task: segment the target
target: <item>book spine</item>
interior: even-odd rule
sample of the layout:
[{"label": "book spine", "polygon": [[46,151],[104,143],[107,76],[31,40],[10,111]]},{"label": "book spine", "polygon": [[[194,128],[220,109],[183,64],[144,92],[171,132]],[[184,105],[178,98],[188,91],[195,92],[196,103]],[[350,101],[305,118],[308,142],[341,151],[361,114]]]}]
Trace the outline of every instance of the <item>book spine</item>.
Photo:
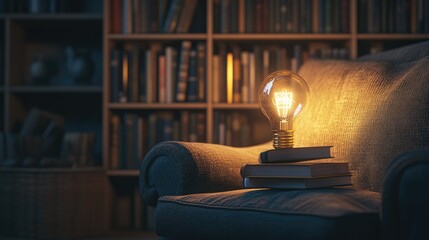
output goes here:
[{"label": "book spine", "polygon": [[245,32],[249,33],[253,33],[254,32],[255,18],[255,0],[249,0],[245,1]]},{"label": "book spine", "polygon": [[163,32],[166,33],[174,33],[176,29],[180,15],[180,13],[182,10],[183,0],[172,0],[167,14],[165,20],[163,27]]},{"label": "book spine", "polygon": [[150,5],[149,1],[151,0],[142,0],[139,11],[141,14],[140,18],[141,24],[140,22],[141,29],[140,27],[139,32],[143,33],[147,33],[151,31],[149,31],[149,27],[150,17],[149,19],[150,13]]},{"label": "book spine", "polygon": [[241,90],[242,85],[241,62],[241,51],[238,47],[233,50],[233,102],[235,103],[239,103],[242,101]]},{"label": "book spine", "polygon": [[120,117],[117,115],[112,115],[111,118],[111,150],[110,155],[110,169],[119,169],[120,155],[120,123],[121,125]]},{"label": "book spine", "polygon": [[111,49],[110,66],[110,74],[111,90],[110,88],[111,94],[110,101],[113,102],[118,102],[119,98],[118,93],[119,95],[119,88],[118,90],[119,80],[119,50],[115,49]]},{"label": "book spine", "polygon": [[139,102],[147,102],[147,74],[146,53],[144,50],[139,50],[139,55],[138,80],[138,93],[139,99],[138,97]]},{"label": "book spine", "polygon": [[238,33],[244,33],[245,31],[246,26],[245,21],[245,0],[238,0]]},{"label": "book spine", "polygon": [[249,102],[252,103],[256,103],[257,101],[257,93],[258,89],[256,85],[256,77],[255,58],[255,54],[253,53],[249,53],[249,75],[248,73],[249,81]]},{"label": "book spine", "polygon": [[189,130],[190,122],[189,117],[190,119],[190,115],[189,111],[186,110],[181,112],[181,134],[180,132],[181,140],[184,141],[190,141]]},{"label": "book spine", "polygon": [[213,69],[213,82],[213,102],[215,103],[219,103],[220,101],[220,80],[221,82],[220,75],[220,69],[219,71],[220,65],[220,59],[219,55],[213,55],[212,59]]},{"label": "book spine", "polygon": [[220,0],[220,33],[230,33],[230,23],[231,25],[230,17],[231,19],[230,12],[230,8],[231,0]]},{"label": "book spine", "polygon": [[184,6],[182,12],[178,21],[178,25],[176,31],[178,33],[184,33],[188,32],[191,24],[191,22],[194,16],[195,11],[197,4],[197,0],[184,0]]},{"label": "book spine", "polygon": [[205,89],[206,87],[206,72],[205,68],[206,64],[205,58],[206,60],[206,54],[205,56],[206,48],[205,43],[199,43],[197,44],[198,54],[198,59],[197,63],[198,69],[198,101],[200,102],[204,102],[206,98],[205,99],[206,93]]},{"label": "book spine", "polygon": [[163,31],[164,18],[165,19],[169,0],[157,0],[158,5],[157,24],[157,31],[160,33],[164,32]]},{"label": "book spine", "polygon": [[220,11],[221,0],[213,0],[213,32],[215,33],[219,33],[220,31],[220,21],[221,23],[220,14],[221,14]]},{"label": "book spine", "polygon": [[112,6],[111,4],[112,10],[112,28],[111,28],[113,33],[121,33],[122,31],[122,7],[121,0],[112,0]]},{"label": "book spine", "polygon": [[232,52],[228,52],[226,55],[226,97],[226,102],[230,104],[233,102],[233,54]]},{"label": "book spine", "polygon": [[122,56],[122,69],[121,73],[122,73],[121,83],[122,95],[120,92],[119,101],[119,102],[123,103],[128,102],[128,93],[129,73],[129,52],[128,52],[125,50],[124,49]]},{"label": "book spine", "polygon": [[166,76],[166,59],[165,55],[159,55],[158,60],[158,97],[159,103],[165,103],[167,102],[167,98]]},{"label": "book spine", "polygon": [[245,103],[249,103],[250,101],[250,95],[249,88],[250,83],[249,70],[249,54],[247,51],[243,51],[241,54],[241,62],[242,82],[242,94],[241,92],[242,98],[242,102]]},{"label": "book spine", "polygon": [[224,90],[227,89],[227,83],[226,70],[227,58],[226,54],[227,54],[226,50],[226,46],[223,44],[219,44],[219,48],[218,52],[219,56],[219,102],[227,102],[227,91]]},{"label": "book spine", "polygon": [[174,53],[174,48],[170,46],[165,48],[165,56],[166,60],[165,67],[166,87],[166,103],[172,103],[173,101],[173,76],[175,72],[173,70],[173,64],[175,60],[173,57]]},{"label": "book spine", "polygon": [[183,41],[182,43],[180,56],[178,77],[176,95],[176,101],[179,102],[185,102],[186,100],[187,81],[188,77],[189,67],[189,62],[191,47],[191,42],[189,41]]},{"label": "book spine", "polygon": [[189,66],[188,80],[187,89],[187,98],[186,100],[190,102],[196,102],[198,98],[198,91],[197,70],[197,65],[198,55],[197,50],[193,49],[190,51]]}]

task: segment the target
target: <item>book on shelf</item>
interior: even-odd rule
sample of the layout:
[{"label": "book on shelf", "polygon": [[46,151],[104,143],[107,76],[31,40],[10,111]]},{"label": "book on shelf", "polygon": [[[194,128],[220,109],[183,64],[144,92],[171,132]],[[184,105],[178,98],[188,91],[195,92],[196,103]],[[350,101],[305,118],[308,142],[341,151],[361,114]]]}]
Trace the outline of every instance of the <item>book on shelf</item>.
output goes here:
[{"label": "book on shelf", "polygon": [[351,185],[351,175],[345,175],[343,176],[334,176],[315,178],[259,178],[245,177],[243,180],[243,188],[263,188],[286,189],[302,189],[321,188],[338,186],[342,186]]},{"label": "book on shelf", "polygon": [[295,162],[299,161],[315,159],[332,158],[330,150],[332,146],[314,146],[312,147],[301,147],[289,148],[273,149],[265,151],[260,153],[259,160],[262,163],[276,163]]},{"label": "book on shelf", "polygon": [[[213,8],[214,24],[213,31],[221,33],[304,33],[317,32],[322,33],[343,32],[341,33],[349,32],[349,19],[350,17],[349,0],[324,1],[320,0],[283,0],[275,1],[253,0],[241,0],[237,1],[231,0],[215,0]],[[259,18],[259,22],[254,20]]]},{"label": "book on shelf", "polygon": [[109,167],[112,169],[137,169],[145,153],[155,144],[163,141],[174,140],[195,141],[202,142],[206,140],[206,136],[205,113],[197,111],[182,111],[178,114],[166,111],[160,111],[147,115],[130,112],[119,114],[112,114],[110,121],[111,140],[110,143],[110,163]]},{"label": "book on shelf", "polygon": [[183,41],[180,47],[172,45],[163,45],[158,43],[154,43],[145,48],[141,48],[134,44],[127,44],[122,47],[113,48],[111,51],[110,62],[110,101],[123,103],[134,102],[159,103],[188,102],[201,102],[205,100],[206,69],[205,64],[206,48],[205,43],[199,42]]},{"label": "book on shelf", "polygon": [[194,12],[195,12],[198,1],[199,0],[184,0],[184,6],[179,18],[176,30],[177,33],[184,33],[188,32],[191,25],[191,22],[194,16]]},{"label": "book on shelf", "polygon": [[171,33],[175,32],[179,20],[181,9],[182,9],[184,5],[183,4],[184,0],[172,0],[171,4],[166,15],[165,22],[164,20],[163,27],[163,32],[166,33]]},{"label": "book on shelf", "polygon": [[198,75],[197,77],[198,71],[198,65],[198,58],[197,54],[198,54],[196,49],[191,49],[190,51],[189,62],[189,66],[188,77],[186,94],[188,103],[189,102],[197,102],[198,98],[198,79],[197,81]]},{"label": "book on shelf", "polygon": [[248,119],[247,115],[242,114],[235,112],[230,114],[223,112],[215,112],[214,117],[214,122],[213,126],[215,127],[214,131],[215,143],[223,144],[241,147],[245,146],[249,146],[252,138],[252,134],[250,123]]},{"label": "book on shelf", "polygon": [[[192,24],[192,20],[196,17],[202,17],[202,15],[198,14],[199,6],[203,4],[197,0],[112,0],[111,5],[111,32],[116,33],[125,33],[129,34],[134,33],[184,33],[188,32],[195,27],[192,31],[201,32],[203,31],[202,25]],[[205,19],[197,19],[200,21]]]},{"label": "book on shelf", "polygon": [[292,163],[280,163],[248,164],[242,166],[240,171],[241,177],[248,177],[283,178],[287,177],[292,178],[311,178],[328,176],[339,175],[346,175],[350,174],[349,167],[347,162],[323,162],[321,163],[313,161],[304,161],[306,162]]},{"label": "book on shelf", "polygon": [[255,103],[257,100],[257,89],[265,76],[274,71],[280,69],[290,69],[293,71],[298,71],[299,67],[310,58],[318,58],[327,59],[331,58],[340,59],[345,59],[349,56],[347,48],[341,46],[337,47],[325,42],[312,42],[305,45],[301,44],[284,45],[276,44],[269,45],[259,44],[250,48],[233,46],[227,46],[222,43],[218,45],[212,58],[213,68],[213,102],[217,103],[221,102],[230,103]]},{"label": "book on shelf", "polygon": [[185,102],[186,100],[186,92],[188,83],[189,65],[190,56],[191,48],[191,42],[189,41],[183,41],[181,45],[180,57],[179,64],[178,76],[176,92],[176,101],[179,102]]}]

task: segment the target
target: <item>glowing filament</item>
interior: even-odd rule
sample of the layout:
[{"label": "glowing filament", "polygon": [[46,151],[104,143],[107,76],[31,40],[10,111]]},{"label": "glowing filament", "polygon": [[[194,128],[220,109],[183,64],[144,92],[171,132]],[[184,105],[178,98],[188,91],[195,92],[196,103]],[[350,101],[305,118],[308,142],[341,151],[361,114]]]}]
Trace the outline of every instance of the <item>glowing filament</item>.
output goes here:
[{"label": "glowing filament", "polygon": [[275,94],[275,103],[279,117],[284,118],[286,118],[290,109],[292,106],[293,93],[285,90],[282,91],[273,93]]}]

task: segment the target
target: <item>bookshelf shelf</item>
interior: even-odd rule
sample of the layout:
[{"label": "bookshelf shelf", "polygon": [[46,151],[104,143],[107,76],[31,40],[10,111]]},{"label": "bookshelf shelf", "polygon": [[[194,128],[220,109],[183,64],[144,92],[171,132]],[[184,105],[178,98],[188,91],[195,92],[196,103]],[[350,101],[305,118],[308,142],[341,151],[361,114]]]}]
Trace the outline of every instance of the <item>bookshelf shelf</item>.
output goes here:
[{"label": "bookshelf shelf", "polygon": [[107,175],[111,177],[122,177],[124,176],[135,177],[139,176],[139,170],[133,169],[129,169],[127,170],[109,170],[107,171]]},{"label": "bookshelf shelf", "polygon": [[108,37],[111,40],[142,40],[146,41],[161,40],[166,40],[164,41],[171,40],[206,40],[207,38],[207,34],[109,34]]},{"label": "bookshelf shelf", "polygon": [[171,110],[178,109],[182,110],[191,109],[206,109],[207,105],[203,103],[174,103],[170,104],[152,103],[151,104],[145,103],[109,103],[109,108],[112,109],[125,109],[123,110],[130,109],[128,110],[137,109],[135,110],[142,109],[162,109]]},{"label": "bookshelf shelf", "polygon": [[48,14],[42,14],[22,13],[18,13],[16,14],[7,14],[3,15],[3,18],[8,18],[12,20],[71,20],[75,21],[88,20],[94,20],[101,21],[103,20],[103,16],[102,14],[80,13],[70,13]]},{"label": "bookshelf shelf", "polygon": [[251,34],[253,33],[244,33],[242,34],[213,34],[213,40],[237,41],[244,41],[242,40],[249,41],[260,40],[264,41],[287,40],[312,40],[310,41],[319,40],[351,40],[351,35],[346,33],[336,34],[303,34],[305,33],[300,34],[284,33],[286,34],[263,33]]},{"label": "bookshelf shelf", "polygon": [[0,173],[3,172],[21,172],[26,173],[24,172],[33,173],[59,173],[64,172],[68,173],[77,172],[84,172],[101,171],[104,169],[100,167],[87,167],[77,168],[71,167],[69,168],[2,168],[0,169]]},{"label": "bookshelf shelf", "polygon": [[221,110],[224,109],[260,109],[260,105],[256,103],[252,104],[235,104],[219,103],[215,103],[217,104],[213,104],[213,109]]},{"label": "bookshelf shelf", "polygon": [[94,93],[101,94],[102,92],[102,87],[100,86],[10,86],[9,88],[10,92],[15,93]]},{"label": "bookshelf shelf", "polygon": [[360,40],[422,40],[429,39],[429,34],[400,34],[392,33],[374,34],[364,33],[360,33],[358,34],[357,35],[357,39]]}]

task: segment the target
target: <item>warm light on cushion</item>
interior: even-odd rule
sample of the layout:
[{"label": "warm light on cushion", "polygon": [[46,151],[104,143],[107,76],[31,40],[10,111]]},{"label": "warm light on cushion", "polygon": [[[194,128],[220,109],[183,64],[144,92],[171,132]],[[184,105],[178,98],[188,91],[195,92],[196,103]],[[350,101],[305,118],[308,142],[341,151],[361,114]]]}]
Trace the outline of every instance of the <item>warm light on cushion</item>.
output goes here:
[{"label": "warm light on cushion", "polygon": [[[381,186],[383,174],[390,161],[397,155],[408,150],[421,148],[429,145],[429,83],[429,73],[427,69],[429,65],[429,56],[423,57],[413,61],[408,58],[406,63],[396,63],[382,60],[383,56],[398,55],[397,51],[393,50],[382,55],[373,57],[379,60],[367,61],[344,61],[326,60],[310,61],[301,68],[300,74],[310,85],[312,100],[307,113],[296,126],[295,138],[296,146],[333,145],[332,154],[338,160],[350,162],[350,166],[355,175],[353,179],[355,185],[360,188],[379,191]],[[424,49],[429,49],[429,42],[419,45],[425,45]]]}]

